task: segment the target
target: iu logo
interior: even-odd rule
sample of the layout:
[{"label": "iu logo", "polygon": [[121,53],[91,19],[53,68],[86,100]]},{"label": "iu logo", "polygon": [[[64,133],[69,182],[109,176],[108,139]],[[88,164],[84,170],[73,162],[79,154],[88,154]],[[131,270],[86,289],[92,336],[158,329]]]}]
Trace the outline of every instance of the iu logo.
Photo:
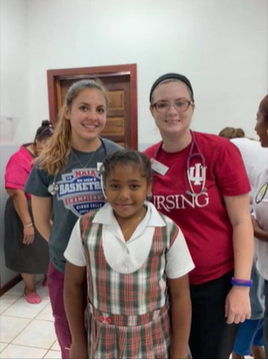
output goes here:
[{"label": "iu logo", "polygon": [[206,179],[206,168],[208,167],[201,166],[201,163],[197,163],[197,164],[189,169],[189,181],[193,182],[194,185],[204,185],[204,183]]}]

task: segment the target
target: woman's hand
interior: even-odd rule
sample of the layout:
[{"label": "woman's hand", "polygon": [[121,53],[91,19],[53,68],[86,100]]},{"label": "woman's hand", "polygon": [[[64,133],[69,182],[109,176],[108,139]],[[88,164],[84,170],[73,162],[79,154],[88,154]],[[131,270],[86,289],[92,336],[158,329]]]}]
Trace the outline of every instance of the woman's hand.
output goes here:
[{"label": "woman's hand", "polygon": [[35,232],[34,229],[33,225],[29,227],[24,227],[23,232],[23,244],[24,244],[28,245],[33,243],[34,239]]},{"label": "woman's hand", "polygon": [[240,286],[233,286],[227,296],[225,304],[225,317],[227,318],[226,322],[229,324],[234,323],[239,324],[237,323],[243,322],[251,317],[251,311],[249,293],[249,288]]},{"label": "woman's hand", "polygon": [[30,244],[34,241],[34,228],[32,224],[32,220],[30,215],[29,213],[27,199],[25,195],[24,191],[16,189],[8,188],[6,188],[8,195],[12,197],[15,209],[24,227],[23,230],[23,244],[29,245]]}]

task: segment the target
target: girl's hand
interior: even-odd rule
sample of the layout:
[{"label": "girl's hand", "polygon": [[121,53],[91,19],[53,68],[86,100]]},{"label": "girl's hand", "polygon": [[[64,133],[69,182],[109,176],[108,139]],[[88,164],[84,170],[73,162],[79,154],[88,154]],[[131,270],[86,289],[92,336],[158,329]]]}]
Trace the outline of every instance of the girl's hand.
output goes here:
[{"label": "girl's hand", "polygon": [[29,244],[33,243],[34,239],[35,232],[34,231],[34,227],[32,226],[30,227],[24,227],[23,232],[24,233],[23,236],[23,244],[29,245]]},{"label": "girl's hand", "polygon": [[255,218],[256,217],[251,216],[251,219],[254,232],[258,231],[256,230],[261,230],[261,228],[259,224]]},{"label": "girl's hand", "polygon": [[86,341],[84,342],[72,342],[70,349],[69,356],[70,359],[88,359],[89,355],[88,356],[88,351],[86,343]]},{"label": "girl's hand", "polygon": [[227,318],[226,322],[229,324],[234,323],[239,324],[237,323],[243,322],[251,317],[251,311],[249,293],[249,287],[233,286],[226,298],[225,307],[225,317]]}]

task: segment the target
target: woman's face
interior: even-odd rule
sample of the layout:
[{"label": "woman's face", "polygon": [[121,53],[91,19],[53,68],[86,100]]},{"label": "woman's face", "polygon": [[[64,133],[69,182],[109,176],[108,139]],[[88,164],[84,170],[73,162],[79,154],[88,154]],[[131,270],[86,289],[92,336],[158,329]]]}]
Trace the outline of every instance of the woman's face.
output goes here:
[{"label": "woman's face", "polygon": [[268,122],[266,121],[265,120],[263,115],[259,109],[257,113],[255,129],[256,132],[259,137],[260,142],[262,147],[268,147]]},{"label": "woman's face", "polygon": [[[179,135],[184,133],[188,129],[190,125],[194,109],[194,105],[190,105],[186,111],[178,111],[174,106],[175,101],[178,105],[178,100],[185,101],[191,101],[191,97],[189,91],[187,87],[183,82],[177,81],[173,81],[171,82],[165,83],[157,87],[153,93],[152,104],[150,108],[151,113],[159,130],[162,135]],[[154,104],[158,103],[163,104],[167,111],[163,112],[156,111]],[[171,106],[165,106],[167,103]]]},{"label": "woman's face", "polygon": [[71,142],[74,147],[80,146],[88,142],[96,139],[104,128],[106,123],[106,101],[105,97],[101,91],[97,89],[83,89],[80,93],[73,101],[71,108],[66,107],[65,112],[65,117],[70,120],[71,127],[72,129]]}]

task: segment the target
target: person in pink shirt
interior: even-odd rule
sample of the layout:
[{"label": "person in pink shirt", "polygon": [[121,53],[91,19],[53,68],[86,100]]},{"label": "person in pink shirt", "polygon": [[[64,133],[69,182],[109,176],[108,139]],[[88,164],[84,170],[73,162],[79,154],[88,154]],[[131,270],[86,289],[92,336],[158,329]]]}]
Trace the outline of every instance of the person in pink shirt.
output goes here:
[{"label": "person in pink shirt", "polygon": [[34,226],[30,202],[30,194],[24,192],[24,187],[34,163],[34,158],[40,155],[54,131],[52,124],[45,119],[37,130],[33,143],[21,145],[20,149],[11,156],[6,166],[5,179],[5,188],[9,196],[5,209],[5,235],[4,246],[6,267],[14,271],[20,273],[25,283],[24,294],[26,301],[33,304],[40,303],[41,299],[36,292],[35,285],[36,274],[42,274],[46,275],[49,261],[48,244],[39,233]]}]

